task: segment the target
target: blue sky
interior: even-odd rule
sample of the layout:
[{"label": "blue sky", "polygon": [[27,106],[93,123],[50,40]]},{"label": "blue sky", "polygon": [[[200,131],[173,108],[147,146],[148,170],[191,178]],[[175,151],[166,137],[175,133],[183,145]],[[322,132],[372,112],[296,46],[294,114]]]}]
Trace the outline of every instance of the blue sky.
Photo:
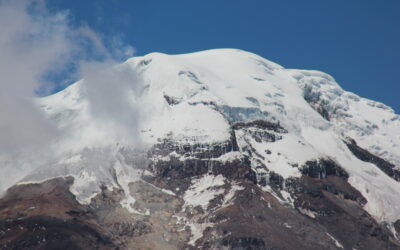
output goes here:
[{"label": "blue sky", "polygon": [[117,38],[136,49],[136,55],[142,55],[152,52],[160,52],[176,54],[215,48],[237,48],[253,52],[289,68],[315,69],[330,73],[343,88],[365,97],[383,102],[400,112],[400,82],[397,71],[400,65],[400,1],[396,0],[338,0],[334,1],[308,0],[279,0],[272,1],[260,0],[238,1],[207,0],[199,1],[177,0],[164,1],[108,0],[87,1],[75,0],[52,0],[46,2],[51,11],[69,11],[71,22],[75,25],[88,25],[102,36],[106,43],[111,44],[111,40]]}]

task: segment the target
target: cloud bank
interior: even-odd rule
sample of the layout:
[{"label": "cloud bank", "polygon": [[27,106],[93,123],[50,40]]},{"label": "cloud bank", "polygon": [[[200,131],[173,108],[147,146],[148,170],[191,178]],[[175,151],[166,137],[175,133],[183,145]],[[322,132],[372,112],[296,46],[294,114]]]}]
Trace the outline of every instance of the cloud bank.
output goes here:
[{"label": "cloud bank", "polygon": [[[60,83],[50,81],[56,76],[68,79],[82,77],[86,79],[85,87],[93,115],[100,120],[109,121],[120,125],[121,131],[137,127],[137,111],[128,112],[127,107],[133,107],[134,102],[125,95],[130,92],[135,93],[135,83],[138,79],[134,72],[122,67],[118,68],[114,66],[121,58],[132,56],[133,48],[125,45],[117,39],[112,40],[112,46],[108,50],[99,35],[87,26],[73,27],[69,22],[68,12],[50,13],[46,8],[45,1],[13,0],[0,0],[0,81],[0,192],[30,171],[44,162],[47,157],[51,154],[49,145],[60,137],[63,131],[59,131],[55,125],[47,119],[34,99],[38,90],[47,93],[58,87]],[[123,86],[119,89],[112,87],[117,82]]]},{"label": "cloud bank", "polygon": [[[25,1],[1,1],[0,6],[0,26],[2,30],[0,34],[0,118],[0,152],[9,152],[30,146],[37,146],[54,136],[56,132],[54,128],[43,116],[34,103],[34,91],[41,86],[41,78],[47,71],[61,68],[64,64],[62,58],[68,57],[74,49],[68,38],[68,31],[64,16],[61,12],[53,16],[43,12],[33,15],[28,12],[28,7],[37,8],[42,7],[39,1],[34,6]],[[40,9],[33,9],[32,13]]]}]

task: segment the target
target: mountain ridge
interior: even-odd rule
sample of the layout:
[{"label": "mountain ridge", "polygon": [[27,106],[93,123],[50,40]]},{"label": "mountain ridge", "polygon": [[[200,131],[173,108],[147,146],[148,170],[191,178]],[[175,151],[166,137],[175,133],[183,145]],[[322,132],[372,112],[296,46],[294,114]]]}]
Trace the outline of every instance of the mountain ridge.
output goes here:
[{"label": "mountain ridge", "polygon": [[[59,189],[68,190],[84,208],[100,218],[100,227],[112,222],[101,216],[96,204],[110,212],[114,218],[128,218],[134,223],[146,223],[140,235],[121,241],[108,235],[112,242],[126,247],[150,237],[160,237],[150,232],[159,226],[173,238],[170,248],[195,247],[221,247],[265,249],[269,247],[292,248],[284,242],[285,234],[305,223],[305,237],[294,233],[291,239],[304,240],[304,249],[315,247],[340,248],[361,247],[369,241],[373,249],[398,247],[398,224],[400,220],[400,185],[398,177],[400,164],[400,117],[386,105],[363,98],[343,90],[332,77],[322,72],[288,69],[251,53],[234,49],[220,49],[173,56],[157,53],[130,59],[124,63],[93,74],[51,96],[39,99],[38,103],[60,130],[66,131],[52,146],[54,158],[25,177],[19,186],[42,185],[57,177],[73,176],[73,180]],[[351,229],[358,233],[356,239],[350,239],[340,232]],[[252,216],[264,218],[253,222],[261,231],[251,229],[251,222],[244,219]],[[164,222],[154,221],[163,212],[169,219]],[[249,229],[250,235],[238,228],[239,222]],[[181,235],[175,227],[183,227],[186,236]],[[350,226],[346,220],[361,226]],[[336,226],[331,223],[335,219],[340,222]],[[247,212],[242,209],[253,203]],[[153,226],[147,225],[147,220],[153,221]],[[274,232],[268,237],[263,232]],[[117,191],[117,199],[111,195]],[[271,225],[279,225],[276,230]]]}]

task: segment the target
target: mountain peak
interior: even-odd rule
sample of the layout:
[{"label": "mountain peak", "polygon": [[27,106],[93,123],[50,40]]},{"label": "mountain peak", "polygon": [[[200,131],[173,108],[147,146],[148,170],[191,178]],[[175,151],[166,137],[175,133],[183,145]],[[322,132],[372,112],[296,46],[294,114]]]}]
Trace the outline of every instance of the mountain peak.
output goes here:
[{"label": "mountain peak", "polygon": [[[286,244],[282,238],[288,229],[296,240],[301,239],[295,232],[297,226],[306,225],[311,234],[326,239],[318,243],[311,238],[300,244],[305,249],[312,244],[321,244],[325,247],[343,245],[347,248],[361,243],[340,234],[346,227],[346,220],[363,221],[379,229],[385,237],[397,237],[396,226],[400,218],[400,153],[400,118],[387,106],[358,96],[342,89],[331,76],[320,71],[288,69],[252,53],[234,49],[216,49],[180,55],[154,53],[129,59],[123,64],[98,72],[90,72],[85,78],[56,94],[38,100],[47,117],[65,131],[53,147],[55,156],[46,164],[25,177],[22,185],[40,185],[56,177],[74,178],[73,184],[69,182],[57,190],[68,189],[79,202],[79,209],[85,206],[95,214],[100,215],[97,206],[126,219],[129,213],[139,218],[135,223],[144,223],[143,218],[157,219],[160,213],[165,213],[169,219],[189,230],[191,234],[178,244],[204,246],[209,241],[222,245],[236,246],[240,241],[260,246]],[[279,240],[279,244],[267,235],[258,236],[254,231],[247,239],[234,218],[242,218],[242,213],[263,214],[255,224],[270,232],[269,218],[279,230],[273,233]],[[382,241],[373,236],[367,241],[381,247]],[[168,232],[176,238],[179,234],[174,225]],[[223,243],[214,241],[207,228],[220,238]],[[364,235],[366,228],[351,228],[358,234]],[[146,224],[143,228],[162,227],[157,221],[152,227]],[[340,222],[336,225],[329,224],[330,218]],[[230,234],[220,235],[224,229]],[[292,219],[287,222],[284,213]],[[144,229],[143,235],[152,235]],[[241,211],[245,206],[249,211]]]}]

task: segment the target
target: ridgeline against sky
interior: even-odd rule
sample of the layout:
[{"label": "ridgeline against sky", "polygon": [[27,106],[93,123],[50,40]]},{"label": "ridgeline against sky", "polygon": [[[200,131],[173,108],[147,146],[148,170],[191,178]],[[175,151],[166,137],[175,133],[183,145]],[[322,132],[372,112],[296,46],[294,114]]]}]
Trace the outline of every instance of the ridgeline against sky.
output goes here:
[{"label": "ridgeline against sky", "polygon": [[137,55],[143,55],[154,51],[174,54],[178,54],[214,48],[237,48],[253,52],[289,68],[315,69],[330,73],[346,89],[365,97],[380,101],[392,107],[399,113],[400,105],[396,93],[400,93],[397,69],[400,56],[400,1],[395,0],[377,1],[319,1],[315,0],[299,1],[290,0],[276,1],[202,1],[104,1],[51,0],[47,4],[51,11],[63,11],[68,10],[73,23],[77,25],[86,24],[101,34],[111,48],[122,41],[135,47]]}]

